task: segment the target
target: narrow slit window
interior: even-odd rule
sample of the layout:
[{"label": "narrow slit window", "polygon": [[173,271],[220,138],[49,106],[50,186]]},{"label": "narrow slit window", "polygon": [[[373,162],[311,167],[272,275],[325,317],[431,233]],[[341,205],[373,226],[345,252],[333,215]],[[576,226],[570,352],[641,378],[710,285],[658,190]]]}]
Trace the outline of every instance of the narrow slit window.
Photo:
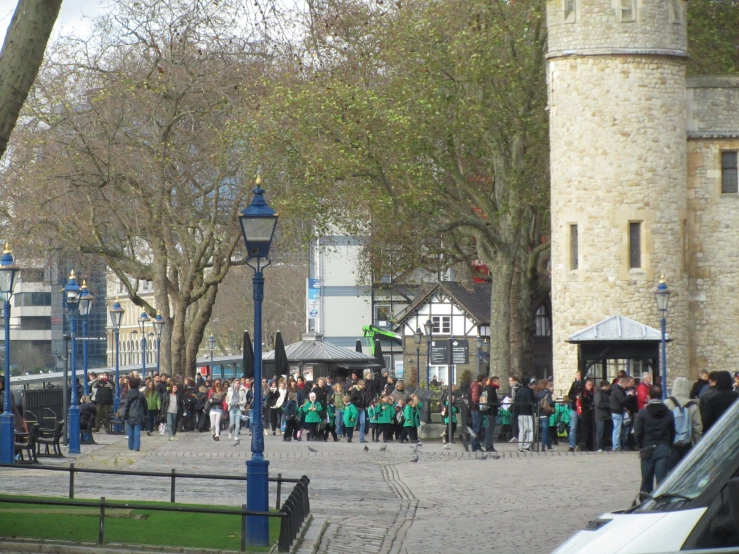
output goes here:
[{"label": "narrow slit window", "polygon": [[629,267],[632,269],[642,267],[641,251],[642,237],[642,222],[629,222]]},{"label": "narrow slit window", "polygon": [[737,151],[725,151],[721,153],[722,174],[722,193],[738,193],[738,187]]},{"label": "narrow slit window", "polygon": [[578,257],[579,252],[578,249],[578,224],[570,225],[570,270],[576,270],[579,268]]},{"label": "narrow slit window", "polygon": [[622,22],[630,22],[635,20],[635,15],[634,4],[633,0],[621,0],[620,14]]},{"label": "narrow slit window", "polygon": [[564,14],[565,22],[574,23],[576,20],[576,0],[564,0]]},{"label": "narrow slit window", "polygon": [[677,24],[682,24],[682,19],[681,6],[680,4],[681,0],[670,0],[671,14],[672,23]]}]

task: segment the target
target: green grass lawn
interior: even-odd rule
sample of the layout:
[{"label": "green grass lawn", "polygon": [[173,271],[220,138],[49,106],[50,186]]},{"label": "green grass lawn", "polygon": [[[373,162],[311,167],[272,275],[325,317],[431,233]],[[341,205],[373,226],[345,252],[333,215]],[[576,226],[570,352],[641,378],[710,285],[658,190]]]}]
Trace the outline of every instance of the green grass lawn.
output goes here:
[{"label": "green grass lawn", "polygon": [[[106,508],[105,527],[105,542],[166,546],[177,546],[240,550],[241,516],[118,509]],[[95,508],[64,506],[42,506],[33,504],[33,500],[60,500],[60,498],[0,495],[0,536],[96,542],[98,537],[99,509]],[[274,544],[279,538],[280,518],[270,518],[270,543]],[[175,506],[219,508],[236,509],[228,506],[181,504]],[[29,503],[19,504],[3,502],[5,498],[28,499]],[[170,506],[170,503],[135,501],[135,504]],[[268,551],[269,547],[261,549],[254,548],[249,551],[261,552]],[[95,500],[76,499],[82,502]],[[124,503],[116,500],[111,502]]]}]

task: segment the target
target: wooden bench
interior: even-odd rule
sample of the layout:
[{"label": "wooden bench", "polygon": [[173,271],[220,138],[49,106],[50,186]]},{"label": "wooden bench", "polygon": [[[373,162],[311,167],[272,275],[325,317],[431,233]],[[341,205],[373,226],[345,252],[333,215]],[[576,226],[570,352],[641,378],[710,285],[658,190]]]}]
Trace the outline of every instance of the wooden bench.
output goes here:
[{"label": "wooden bench", "polygon": [[[15,433],[15,451],[16,455],[20,455],[20,460],[27,463],[39,463],[36,454],[36,442],[40,433],[40,429],[38,424],[35,424],[30,432],[26,433]],[[28,460],[25,460],[24,453],[28,456]]]},{"label": "wooden bench", "polygon": [[[57,423],[56,428],[52,430],[42,429],[36,440],[37,456],[46,456],[63,457],[59,443],[62,437],[63,433],[64,422],[62,421]],[[46,451],[43,454],[40,450],[43,445]],[[52,452],[51,454],[48,447],[52,447]]]}]

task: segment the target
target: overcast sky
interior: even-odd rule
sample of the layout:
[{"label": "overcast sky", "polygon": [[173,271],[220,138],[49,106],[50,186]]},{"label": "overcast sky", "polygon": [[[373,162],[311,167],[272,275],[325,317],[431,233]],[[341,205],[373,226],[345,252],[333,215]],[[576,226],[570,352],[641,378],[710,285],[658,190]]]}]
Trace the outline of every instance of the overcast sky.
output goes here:
[{"label": "overcast sky", "polygon": [[[106,2],[98,0],[63,0],[60,14],[53,31],[52,37],[58,36],[62,28],[65,32],[78,31],[84,32],[88,27],[88,22],[84,20],[84,16],[93,16],[105,9]],[[9,25],[17,4],[17,0],[0,0],[0,44],[4,40],[8,25]]]}]

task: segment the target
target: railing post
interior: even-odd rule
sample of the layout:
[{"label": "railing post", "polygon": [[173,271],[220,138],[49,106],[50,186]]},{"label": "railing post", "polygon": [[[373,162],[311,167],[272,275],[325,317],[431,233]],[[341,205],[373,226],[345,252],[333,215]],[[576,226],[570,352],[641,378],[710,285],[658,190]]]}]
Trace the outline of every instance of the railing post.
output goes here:
[{"label": "railing post", "polygon": [[176,470],[172,467],[171,473],[170,494],[170,501],[171,503],[175,503],[175,490]]},{"label": "railing post", "polygon": [[278,552],[289,552],[292,541],[292,535],[291,531],[292,521],[292,511],[289,504],[290,500],[288,499],[280,512],[287,515],[281,518],[280,532],[278,540]]},{"label": "railing post", "polygon": [[247,509],[246,504],[242,504],[241,525],[241,538],[240,551],[245,553],[246,549],[246,532],[247,528],[246,521],[246,511]]},{"label": "railing post", "polygon": [[98,544],[104,544],[104,529],[105,507],[105,497],[100,497],[100,516],[99,527]]},{"label": "railing post", "polygon": [[69,467],[69,497],[70,499],[74,499],[74,465],[72,462]]},{"label": "railing post", "polygon": [[280,509],[281,492],[282,480],[282,474],[278,472],[277,483],[276,504],[275,509],[278,510]]}]

